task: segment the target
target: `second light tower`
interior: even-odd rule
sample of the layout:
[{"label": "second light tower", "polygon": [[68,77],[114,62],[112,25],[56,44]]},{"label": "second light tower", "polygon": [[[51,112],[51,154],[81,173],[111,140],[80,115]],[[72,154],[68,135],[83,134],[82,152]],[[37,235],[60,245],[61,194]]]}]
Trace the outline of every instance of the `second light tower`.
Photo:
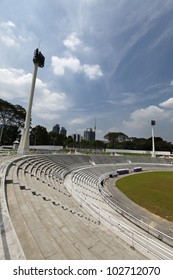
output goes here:
[{"label": "second light tower", "polygon": [[154,127],[156,124],[155,120],[151,120],[152,132],[152,157],[155,157],[155,145],[154,132]]}]

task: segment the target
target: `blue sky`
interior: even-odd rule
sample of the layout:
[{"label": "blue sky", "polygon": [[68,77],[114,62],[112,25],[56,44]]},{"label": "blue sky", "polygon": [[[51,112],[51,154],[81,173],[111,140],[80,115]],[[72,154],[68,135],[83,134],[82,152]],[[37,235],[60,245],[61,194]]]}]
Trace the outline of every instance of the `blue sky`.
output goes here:
[{"label": "blue sky", "polygon": [[111,131],[120,131],[130,136],[147,138],[151,136],[151,119],[156,120],[155,135],[173,143],[173,0],[167,0],[53,0],[49,1],[45,0],[1,0],[0,7],[0,97],[14,104],[19,104],[27,108],[33,70],[33,53],[40,43],[40,50],[45,56],[45,67],[38,71],[32,114],[33,126],[39,124],[46,127],[49,132],[56,123],[67,128],[68,134],[77,133],[83,134],[83,129],[94,127],[95,117],[97,121],[97,139],[103,139],[104,135]]}]

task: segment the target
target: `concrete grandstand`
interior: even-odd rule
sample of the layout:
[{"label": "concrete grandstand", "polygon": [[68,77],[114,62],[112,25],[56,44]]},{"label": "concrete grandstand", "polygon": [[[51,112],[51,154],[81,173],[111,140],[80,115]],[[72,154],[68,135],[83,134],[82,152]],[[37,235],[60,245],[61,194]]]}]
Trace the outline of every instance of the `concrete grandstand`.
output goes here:
[{"label": "concrete grandstand", "polygon": [[0,197],[1,201],[0,216],[1,237],[0,242],[0,259],[79,259],[127,259],[173,259],[173,253],[172,249],[173,243],[173,227],[171,223],[160,224],[154,220],[147,224],[143,213],[140,217],[135,215],[135,211],[128,211],[124,204],[113,196],[109,187],[110,181],[117,178],[110,178],[110,174],[116,175],[116,170],[128,168],[130,173],[134,172],[134,168],[141,166],[143,170],[155,169],[153,170],[173,170],[171,159],[141,157],[78,155],[46,154],[48,155],[31,155],[19,157],[1,157],[0,168]]}]

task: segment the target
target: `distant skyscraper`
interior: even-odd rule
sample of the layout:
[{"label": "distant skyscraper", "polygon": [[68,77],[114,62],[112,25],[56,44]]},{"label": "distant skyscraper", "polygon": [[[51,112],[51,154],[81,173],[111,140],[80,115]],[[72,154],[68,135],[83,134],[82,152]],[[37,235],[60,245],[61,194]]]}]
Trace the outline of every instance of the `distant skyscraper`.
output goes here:
[{"label": "distant skyscraper", "polygon": [[63,127],[61,127],[60,134],[64,135],[66,137],[67,134],[67,130]]},{"label": "distant skyscraper", "polygon": [[59,124],[56,124],[53,128],[53,132],[54,132],[59,134],[60,130],[60,128]]},{"label": "distant skyscraper", "polygon": [[74,142],[80,142],[81,140],[81,135],[79,134],[73,134],[72,137]]},{"label": "distant skyscraper", "polygon": [[84,131],[84,140],[91,141],[95,141],[95,131],[91,128]]}]

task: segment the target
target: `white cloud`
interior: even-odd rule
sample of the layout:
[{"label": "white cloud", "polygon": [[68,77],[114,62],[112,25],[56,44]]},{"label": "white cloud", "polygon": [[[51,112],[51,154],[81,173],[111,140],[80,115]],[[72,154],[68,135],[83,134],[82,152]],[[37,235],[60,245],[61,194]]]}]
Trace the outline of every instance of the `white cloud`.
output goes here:
[{"label": "white cloud", "polygon": [[34,105],[35,109],[38,108],[35,111],[39,113],[40,111],[41,110],[45,112],[49,111],[50,112],[55,112],[61,110],[65,110],[71,106],[72,105],[67,97],[66,93],[62,92],[51,92],[48,88],[44,86],[43,89],[39,90],[39,87],[38,89],[39,91],[35,98]]},{"label": "white cloud", "polygon": [[0,24],[0,28],[2,28],[8,32],[11,32],[12,31],[12,27],[13,29],[16,25],[11,21],[6,21],[8,22],[3,22]]},{"label": "white cloud", "polygon": [[4,44],[8,47],[17,47],[21,44],[19,44],[19,39],[16,35],[14,30],[16,26],[13,22],[9,21],[5,22],[2,22],[0,25],[0,38],[3,44]]},{"label": "white cloud", "polygon": [[81,64],[79,59],[75,57],[64,57],[60,58],[56,56],[52,56],[52,65],[54,73],[55,74],[59,76],[61,76],[65,74],[65,70],[67,69],[75,73],[79,72],[78,73],[82,72],[88,77],[91,79],[96,79],[102,76],[103,76],[103,74],[99,65],[98,64],[94,65],[90,65],[86,64],[82,65]]},{"label": "white cloud", "polygon": [[123,98],[122,101],[119,102],[123,105],[129,105],[134,104],[138,102],[139,102],[139,98],[137,94],[132,93],[128,92],[124,93],[122,95]]},{"label": "white cloud", "polygon": [[76,33],[71,33],[63,42],[66,47],[72,51],[75,51],[77,48],[81,43],[80,39],[78,38]]},{"label": "white cloud", "polygon": [[166,119],[169,119],[171,115],[170,114],[169,112],[156,106],[150,106],[148,107],[139,109],[131,113],[129,120],[125,121],[124,119],[123,124],[125,131],[127,131],[132,135],[136,135],[136,133],[140,131],[140,132],[145,130],[150,124],[152,119],[160,122]]},{"label": "white cloud", "polygon": [[67,39],[63,40],[63,42],[64,46],[68,49],[73,52],[78,50],[79,46],[80,48],[83,52],[88,54],[89,53],[92,51],[92,48],[84,45],[84,43],[80,40],[75,32],[72,33],[65,38]]},{"label": "white cloud", "polygon": [[66,57],[60,58],[56,56],[53,56],[52,59],[52,65],[54,73],[55,74],[59,76],[60,76],[64,75],[65,71],[65,69],[68,69],[75,73],[80,71],[80,62],[77,58],[73,57],[65,58]]},{"label": "white cloud", "polygon": [[36,84],[36,93],[34,97],[33,106],[33,121],[38,119],[38,123],[41,122],[48,126],[50,125],[50,121],[54,121],[56,123],[59,118],[60,120],[60,118],[62,111],[67,111],[71,106],[72,108],[73,104],[65,92],[51,91],[46,83],[44,83],[39,79],[37,79]]},{"label": "white cloud", "polygon": [[1,69],[0,70],[0,85],[1,83],[0,93],[2,98],[11,100],[22,97],[22,98],[26,98],[26,94],[28,93],[29,84],[30,84],[32,77],[33,76],[29,73],[27,74],[21,69],[16,69],[12,68],[6,69],[7,68],[3,68]]},{"label": "white cloud", "polygon": [[3,36],[2,35],[1,40],[5,45],[9,47],[17,46],[20,44],[17,44],[15,39],[13,38],[8,37],[10,36]]},{"label": "white cloud", "polygon": [[69,98],[65,92],[58,92],[52,91],[49,89],[47,84],[42,82],[40,79],[37,79],[36,84],[36,93],[34,97],[33,106],[33,112],[35,116],[35,118],[44,120],[46,124],[49,120],[53,120],[58,121],[56,120],[60,118],[60,111],[65,111],[71,107],[73,106],[73,102],[71,102]]},{"label": "white cloud", "polygon": [[152,118],[156,118],[156,117],[160,119],[160,114],[163,114],[164,112],[164,110],[159,108],[159,107],[152,105],[146,108],[142,108],[135,111],[131,114],[132,119],[140,118],[141,119],[145,119],[147,120]]},{"label": "white cloud", "polygon": [[137,103],[142,98],[137,95],[137,94],[129,92],[125,92],[120,94],[122,95],[117,98],[116,96],[116,99],[112,100],[112,99],[109,100],[108,98],[107,103],[109,103],[115,105],[129,105]]},{"label": "white cloud", "polygon": [[[45,124],[49,120],[55,120],[59,119],[60,113],[58,112],[67,110],[70,107],[74,105],[67,96],[68,95],[64,92],[51,91],[46,83],[41,80],[37,78],[36,82],[35,91],[33,102],[33,122],[40,119],[45,120]],[[24,107],[27,108],[32,79],[32,74],[30,73],[26,74],[22,69],[0,69],[0,82],[1,86],[0,93],[1,98],[13,103],[15,99],[15,104],[19,104]]]},{"label": "white cloud", "polygon": [[[0,42],[2,43],[0,46],[1,51],[3,51],[4,46],[10,48],[15,48],[23,53],[25,48],[25,53],[27,53],[26,48],[28,49],[31,46],[28,44],[32,43],[32,48],[33,46],[33,42],[31,41],[35,40],[34,41],[38,39],[33,33],[26,29],[24,25],[22,29],[17,25],[15,24],[11,21],[6,21],[8,22],[4,22],[0,23]],[[21,49],[20,51],[20,47],[22,47]],[[7,52],[9,51],[8,49]]]},{"label": "white cloud", "polygon": [[78,59],[74,57],[71,57],[67,58],[62,58],[62,60],[61,61],[65,69],[66,68],[70,70],[75,73],[80,71],[80,63],[79,59]]},{"label": "white cloud", "polygon": [[82,68],[83,68],[83,72],[91,79],[96,79],[102,76],[103,76],[103,74],[99,65],[98,64],[96,65],[92,65],[84,64]]},{"label": "white cloud", "polygon": [[69,122],[69,125],[78,125],[83,124],[87,122],[89,118],[81,117],[73,119]]},{"label": "white cloud", "polygon": [[168,108],[172,109],[173,107],[173,98],[169,98],[169,99],[159,104],[160,106],[164,108]]},{"label": "white cloud", "polygon": [[62,62],[62,58],[61,60],[60,58],[56,56],[52,56],[52,65],[54,73],[55,74],[59,76],[65,75],[64,74],[65,70],[64,71],[64,66]]}]

